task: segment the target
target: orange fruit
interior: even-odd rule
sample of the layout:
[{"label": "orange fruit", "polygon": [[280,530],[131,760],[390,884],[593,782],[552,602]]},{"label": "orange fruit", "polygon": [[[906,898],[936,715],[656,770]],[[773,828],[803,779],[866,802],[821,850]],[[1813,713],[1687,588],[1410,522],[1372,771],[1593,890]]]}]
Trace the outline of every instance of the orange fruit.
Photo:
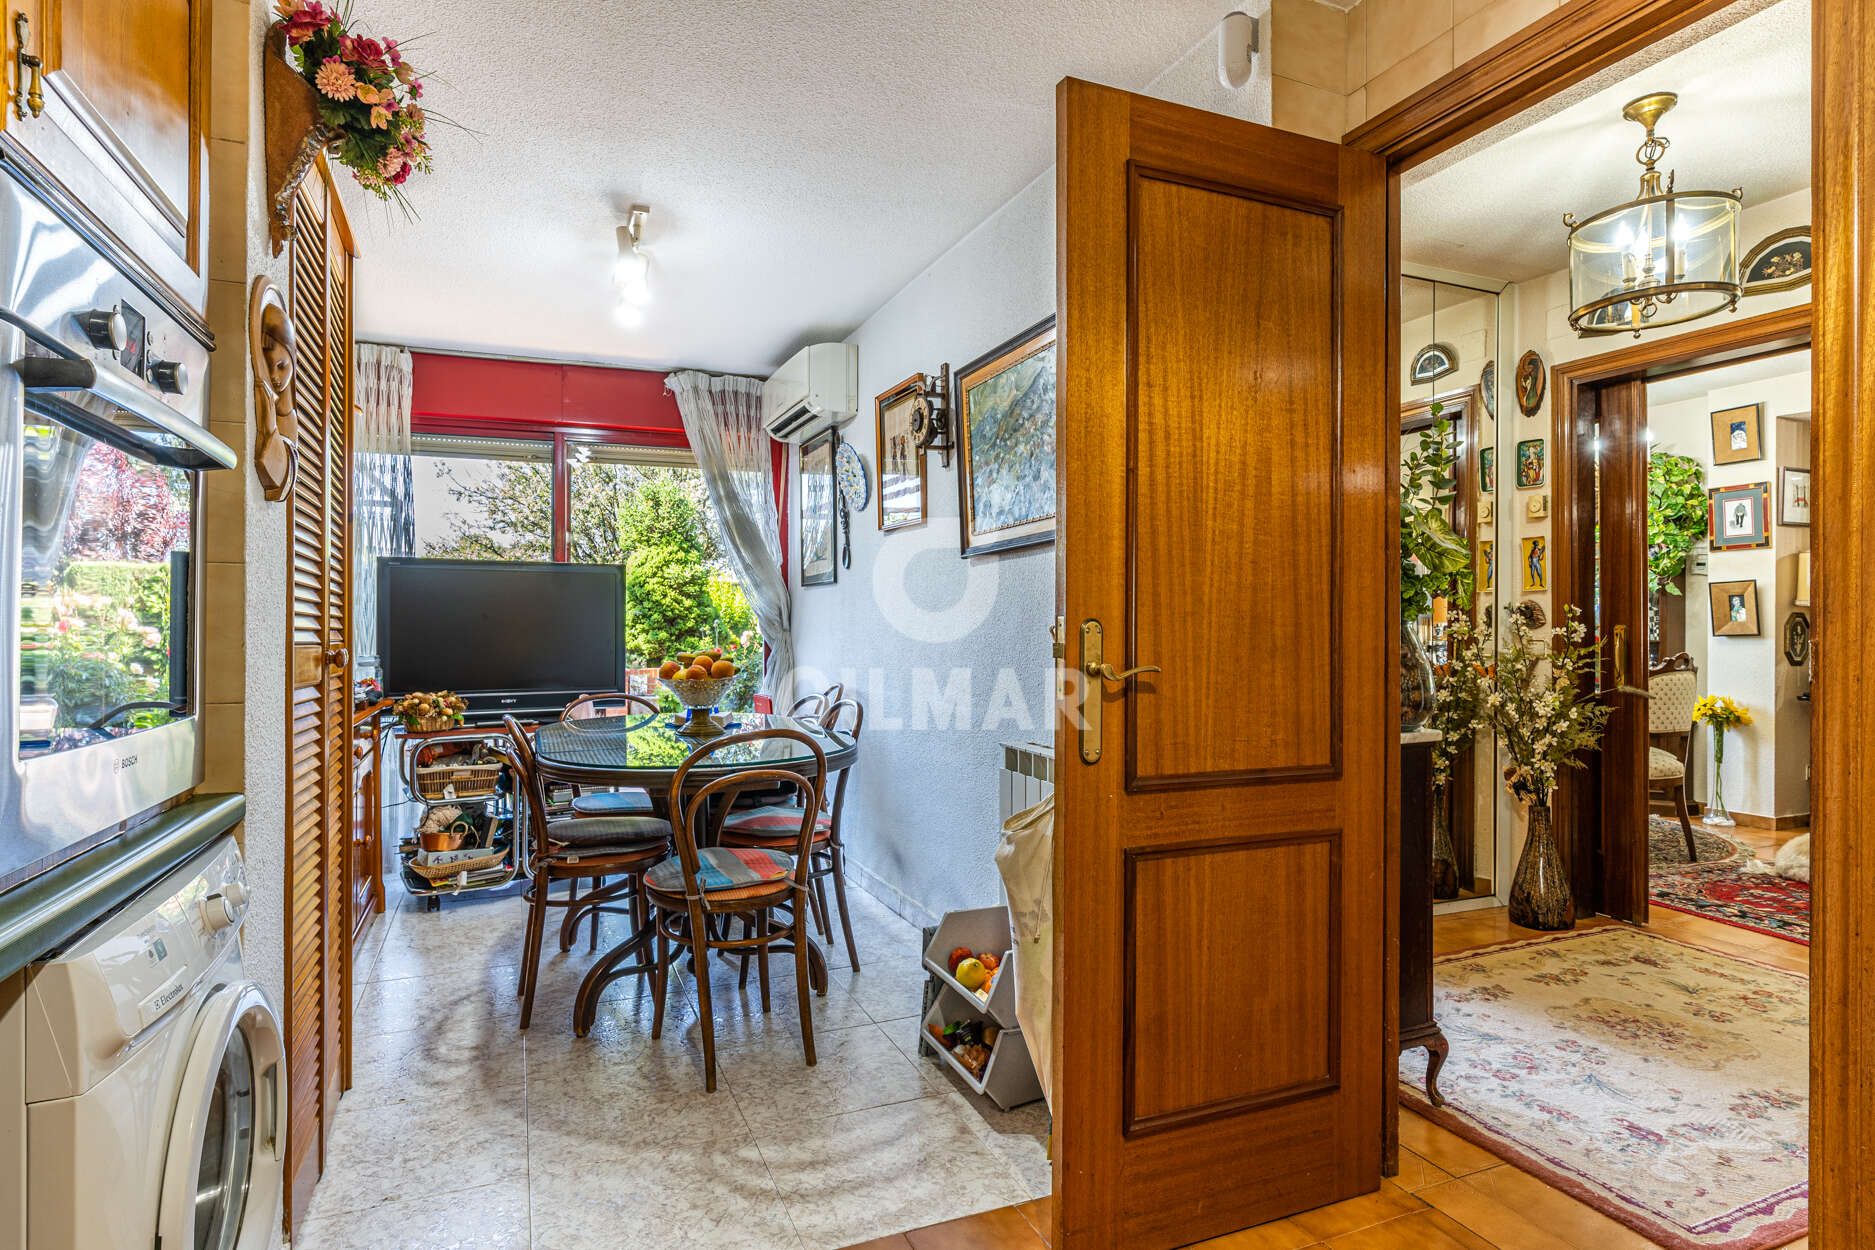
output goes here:
[{"label": "orange fruit", "polygon": [[682,670],[682,666],[675,660],[668,660],[659,668],[659,676],[664,679],[674,679]]},{"label": "orange fruit", "polygon": [[711,666],[711,676],[715,678],[725,678],[734,676],[737,670],[734,664],[726,660],[719,659]]},{"label": "orange fruit", "polygon": [[704,680],[709,676],[708,672],[699,665],[693,665],[685,672],[685,677],[689,680]]}]

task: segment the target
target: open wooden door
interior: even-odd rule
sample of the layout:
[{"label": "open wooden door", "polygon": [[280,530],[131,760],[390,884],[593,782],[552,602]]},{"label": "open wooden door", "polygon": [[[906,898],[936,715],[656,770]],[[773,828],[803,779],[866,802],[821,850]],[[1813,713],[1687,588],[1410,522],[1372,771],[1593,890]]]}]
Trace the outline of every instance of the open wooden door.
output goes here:
[{"label": "open wooden door", "polygon": [[288,306],[295,326],[294,393],[299,471],[289,496],[289,579],[287,957],[288,1143],[285,1211],[290,1235],[323,1168],[326,1136],[348,1068],[351,932],[347,902],[351,772],[349,482],[352,379],[351,248],[340,205],[321,162],[294,197]]},{"label": "open wooden door", "polygon": [[1110,666],[1063,699],[1057,735],[1055,1190],[1056,1250],[1173,1247],[1376,1189],[1393,1063],[1384,952],[1392,930],[1388,860],[1397,756],[1395,467],[1399,412],[1388,400],[1389,306],[1388,181],[1380,158],[1316,140],[1069,79],[1058,87],[1059,572],[1068,668]]},{"label": "open wooden door", "polygon": [[[1599,412],[1598,524],[1590,541],[1599,544],[1596,599],[1583,606],[1584,618],[1603,640],[1600,681],[1603,700],[1611,710],[1600,749],[1598,865],[1571,865],[1577,884],[1579,912],[1590,914],[1581,904],[1583,870],[1592,871],[1593,908],[1617,919],[1643,924],[1648,918],[1648,711],[1647,494],[1647,406],[1645,381],[1638,376],[1593,389]],[[1598,603],[1601,621],[1591,617]]]}]

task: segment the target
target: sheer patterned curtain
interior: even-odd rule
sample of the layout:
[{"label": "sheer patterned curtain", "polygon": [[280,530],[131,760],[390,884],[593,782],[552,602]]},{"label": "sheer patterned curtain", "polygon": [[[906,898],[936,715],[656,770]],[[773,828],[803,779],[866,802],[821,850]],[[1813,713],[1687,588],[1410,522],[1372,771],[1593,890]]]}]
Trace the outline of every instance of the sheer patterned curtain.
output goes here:
[{"label": "sheer patterned curtain", "polygon": [[354,391],[356,404],[353,468],[354,602],[353,643],[360,673],[375,668],[378,660],[377,629],[377,561],[380,556],[414,555],[414,499],[411,457],[412,356],[407,348],[361,342],[356,345],[357,372]]},{"label": "sheer patterned curtain", "polygon": [[761,380],[684,371],[667,376],[667,389],[674,395],[693,454],[703,475],[725,539],[725,555],[754,612],[770,653],[760,692],[770,697],[779,711],[791,703],[793,659],[790,599],[781,564],[780,524],[775,499],[770,440],[761,425]]}]

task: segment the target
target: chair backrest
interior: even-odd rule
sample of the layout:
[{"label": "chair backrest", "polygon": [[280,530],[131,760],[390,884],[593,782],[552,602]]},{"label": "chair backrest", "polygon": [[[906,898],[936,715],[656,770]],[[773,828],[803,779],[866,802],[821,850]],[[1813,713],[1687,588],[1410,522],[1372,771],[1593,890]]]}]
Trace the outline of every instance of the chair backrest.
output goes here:
[{"label": "chair backrest", "polygon": [[[794,729],[773,728],[733,734],[708,741],[689,755],[673,776],[669,804],[674,840],[682,867],[687,897],[700,897],[698,821],[706,806],[714,812],[709,842],[715,844],[736,795],[751,790],[771,790],[787,785],[801,796],[802,825],[794,847],[795,863],[793,879],[797,890],[806,890],[811,863],[809,859],[822,785],[827,774],[826,753],[810,734]],[[768,739],[786,739],[805,745],[813,755],[812,775],[782,767],[741,769],[714,779],[685,796],[690,773],[726,746]]]},{"label": "chair backrest", "polygon": [[821,695],[824,705],[829,708],[843,700],[844,696],[844,683],[836,682],[828,687]]},{"label": "chair backrest", "polygon": [[807,694],[796,699],[789,709],[787,715],[791,717],[819,719],[824,713],[827,701],[825,694]]},{"label": "chair backrest", "polygon": [[1648,683],[1649,733],[1653,735],[1675,735],[1690,734],[1694,721],[1698,679],[1697,668],[1689,655],[1682,653],[1665,659],[1660,665],[1649,670]]},{"label": "chair backrest", "polygon": [[[828,731],[842,733],[857,741],[863,724],[864,708],[858,699],[844,698],[833,703],[821,717],[822,727]],[[851,765],[839,769],[833,785],[833,795],[830,813],[833,840],[839,841],[841,837],[841,818]],[[850,727],[843,723],[850,719]]]},{"label": "chair backrest", "polygon": [[524,798],[530,829],[530,840],[535,854],[543,853],[547,846],[546,829],[547,797],[531,741],[524,726],[512,715],[504,715],[503,722],[512,745],[518,795]]},{"label": "chair backrest", "polygon": [[622,692],[608,692],[583,695],[569,703],[559,716],[562,722],[622,715],[638,712],[646,712],[656,716],[661,711],[656,701],[644,695]]}]

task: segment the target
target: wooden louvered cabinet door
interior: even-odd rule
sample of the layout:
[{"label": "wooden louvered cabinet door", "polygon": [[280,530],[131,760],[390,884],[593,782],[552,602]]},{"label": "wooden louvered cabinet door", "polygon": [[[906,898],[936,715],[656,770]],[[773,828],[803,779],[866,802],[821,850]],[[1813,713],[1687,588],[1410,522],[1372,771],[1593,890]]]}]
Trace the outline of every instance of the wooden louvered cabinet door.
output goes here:
[{"label": "wooden louvered cabinet door", "polygon": [[350,583],[351,243],[322,163],[295,196],[288,301],[296,332],[293,376],[299,471],[289,496],[288,834],[287,1035],[289,1069],[287,1223],[294,1227],[323,1168],[325,1138],[348,1067],[351,909],[348,898],[351,760],[349,587]]}]

